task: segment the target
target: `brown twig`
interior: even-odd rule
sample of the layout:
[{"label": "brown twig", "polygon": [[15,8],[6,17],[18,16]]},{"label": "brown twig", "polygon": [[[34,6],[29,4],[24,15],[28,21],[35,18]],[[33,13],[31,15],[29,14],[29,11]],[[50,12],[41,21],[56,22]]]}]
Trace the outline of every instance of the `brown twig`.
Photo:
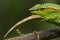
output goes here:
[{"label": "brown twig", "polygon": [[60,28],[56,28],[52,29],[42,31],[36,32],[35,32],[24,35],[12,38],[6,39],[4,40],[49,40],[55,38],[60,37]]}]

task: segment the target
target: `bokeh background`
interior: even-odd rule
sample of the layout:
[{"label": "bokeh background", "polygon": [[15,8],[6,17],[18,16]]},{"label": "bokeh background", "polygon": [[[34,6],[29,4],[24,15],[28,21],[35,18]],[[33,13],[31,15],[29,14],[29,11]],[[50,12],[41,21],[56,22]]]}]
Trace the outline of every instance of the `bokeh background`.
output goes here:
[{"label": "bokeh background", "polygon": [[[35,5],[36,4],[40,3],[44,3],[48,2],[53,3],[60,4],[60,0],[0,0],[0,40],[3,40],[3,37],[6,32],[17,22],[31,15],[31,14],[28,9]],[[40,20],[38,19],[33,19],[35,20],[31,20],[22,24],[17,27],[11,32],[9,34],[7,37],[8,38],[19,36],[19,35],[16,31],[16,29],[21,29],[19,30],[23,33],[30,33],[34,31],[46,30],[52,28],[54,28],[59,27],[57,25],[46,22],[40,22]],[[59,38],[54,38],[56,39],[51,39],[54,40],[60,40]]]}]

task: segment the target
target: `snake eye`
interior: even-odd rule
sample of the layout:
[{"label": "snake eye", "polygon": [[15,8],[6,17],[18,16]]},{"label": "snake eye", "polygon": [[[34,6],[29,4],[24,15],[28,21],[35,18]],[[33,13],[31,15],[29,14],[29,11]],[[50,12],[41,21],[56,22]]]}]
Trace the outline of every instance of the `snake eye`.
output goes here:
[{"label": "snake eye", "polygon": [[40,8],[40,10],[44,10],[46,8]]}]

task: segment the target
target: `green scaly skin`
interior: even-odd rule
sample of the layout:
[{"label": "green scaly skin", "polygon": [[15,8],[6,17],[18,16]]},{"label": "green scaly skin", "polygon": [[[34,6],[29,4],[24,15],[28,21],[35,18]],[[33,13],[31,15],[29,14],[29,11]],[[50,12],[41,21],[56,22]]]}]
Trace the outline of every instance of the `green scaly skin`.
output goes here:
[{"label": "green scaly skin", "polygon": [[57,23],[60,23],[60,5],[56,4],[48,3],[44,4],[39,4],[41,5],[38,4],[29,9],[30,10],[32,14],[40,15],[40,16],[44,17],[43,20],[46,21],[53,21]]}]

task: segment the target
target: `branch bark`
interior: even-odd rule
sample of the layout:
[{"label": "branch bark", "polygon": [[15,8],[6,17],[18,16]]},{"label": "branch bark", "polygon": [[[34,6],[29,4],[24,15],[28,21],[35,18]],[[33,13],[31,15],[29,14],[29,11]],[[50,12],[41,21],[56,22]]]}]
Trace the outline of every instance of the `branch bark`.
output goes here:
[{"label": "branch bark", "polygon": [[27,34],[20,36],[7,39],[4,40],[49,40],[55,38],[60,37],[60,28],[53,28],[55,29],[50,29],[37,32],[35,32]]}]

